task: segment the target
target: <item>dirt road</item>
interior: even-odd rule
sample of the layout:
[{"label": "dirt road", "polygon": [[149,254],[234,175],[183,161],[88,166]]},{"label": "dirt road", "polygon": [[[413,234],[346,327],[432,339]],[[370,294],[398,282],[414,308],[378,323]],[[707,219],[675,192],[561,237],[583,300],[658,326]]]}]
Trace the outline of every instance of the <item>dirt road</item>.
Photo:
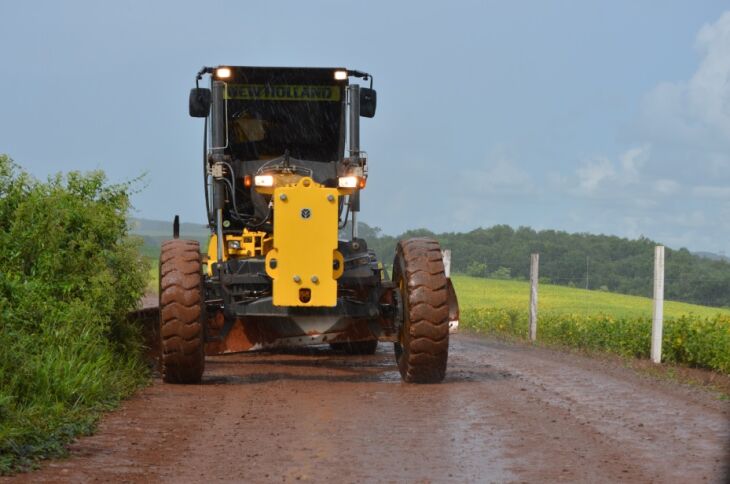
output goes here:
[{"label": "dirt road", "polygon": [[441,385],[422,386],[402,384],[394,365],[391,345],[381,344],[376,356],[346,356],[322,349],[307,353],[249,354],[209,358],[203,385],[177,386],[155,383],[103,420],[98,434],[73,444],[72,458],[45,464],[39,471],[14,478],[19,482],[58,481],[206,482],[211,481],[285,482],[300,480],[340,482],[392,481],[397,482],[501,482],[510,481],[543,482],[566,481],[599,482],[724,482],[729,476],[730,402],[719,400],[708,392],[683,385],[657,381],[611,363],[527,346],[506,344],[467,335],[453,336],[447,380]]}]

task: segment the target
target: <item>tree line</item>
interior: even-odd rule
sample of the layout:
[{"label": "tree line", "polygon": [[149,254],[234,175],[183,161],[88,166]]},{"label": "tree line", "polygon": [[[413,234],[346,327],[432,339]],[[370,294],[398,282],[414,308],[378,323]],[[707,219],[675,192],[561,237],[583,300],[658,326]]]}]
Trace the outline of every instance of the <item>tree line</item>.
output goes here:
[{"label": "tree line", "polygon": [[[452,250],[452,271],[479,277],[529,279],[530,253],[540,253],[540,282],[651,297],[653,289],[654,247],[659,244],[643,236],[635,240],[613,236],[547,230],[537,231],[529,227],[514,228],[504,225],[476,229],[465,233],[434,233],[425,229],[410,230],[396,237],[383,234],[380,228],[358,223],[359,234],[378,255],[385,264],[391,264],[397,241],[405,238],[423,236],[436,238],[443,247]],[[683,247],[677,250],[667,248],[665,254],[665,297],[668,299],[718,307],[730,307],[730,263],[723,260],[713,260],[693,254]]]}]

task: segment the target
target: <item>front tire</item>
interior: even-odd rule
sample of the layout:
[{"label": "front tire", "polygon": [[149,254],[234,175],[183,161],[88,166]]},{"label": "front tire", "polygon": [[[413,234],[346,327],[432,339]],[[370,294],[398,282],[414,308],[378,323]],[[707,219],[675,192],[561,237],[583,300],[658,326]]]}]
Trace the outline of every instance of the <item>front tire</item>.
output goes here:
[{"label": "front tire", "polygon": [[398,242],[393,269],[393,279],[401,292],[403,304],[403,320],[398,342],[395,345],[396,360],[402,379],[409,383],[436,383],[444,380],[448,358],[449,332],[448,280],[445,274],[440,247],[437,241],[425,238],[417,238]]},{"label": "front tire", "polygon": [[161,368],[163,381],[170,383],[200,383],[204,369],[204,346],[202,280],[201,271],[201,259],[198,242],[186,240],[172,240],[162,243],[159,268],[159,292],[161,355]]}]

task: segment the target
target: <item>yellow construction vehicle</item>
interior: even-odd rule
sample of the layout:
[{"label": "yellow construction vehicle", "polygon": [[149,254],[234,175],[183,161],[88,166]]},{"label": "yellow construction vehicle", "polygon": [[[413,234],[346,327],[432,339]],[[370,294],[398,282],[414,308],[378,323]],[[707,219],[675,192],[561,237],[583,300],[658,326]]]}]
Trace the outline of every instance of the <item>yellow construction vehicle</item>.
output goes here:
[{"label": "yellow construction vehicle", "polygon": [[[205,119],[203,170],[210,241],[202,255],[197,241],[180,240],[177,216],[172,240],[163,243],[160,258],[160,318],[162,379],[170,383],[193,383],[201,380],[206,355],[297,345],[326,344],[352,354],[374,354],[379,340],[394,343],[397,366],[405,382],[440,382],[444,377],[447,364],[450,320],[457,320],[458,306],[453,287],[445,273],[439,243],[422,237],[398,243],[391,278],[356,230],[361,193],[366,187],[368,173],[367,156],[360,146],[360,117],[373,118],[376,108],[376,95],[371,74],[342,68],[282,68],[218,66],[201,68],[189,98],[189,115]],[[345,241],[337,236],[345,226],[352,227]],[[204,76],[210,77],[210,87],[198,86]],[[349,80],[369,81],[369,88]]]}]

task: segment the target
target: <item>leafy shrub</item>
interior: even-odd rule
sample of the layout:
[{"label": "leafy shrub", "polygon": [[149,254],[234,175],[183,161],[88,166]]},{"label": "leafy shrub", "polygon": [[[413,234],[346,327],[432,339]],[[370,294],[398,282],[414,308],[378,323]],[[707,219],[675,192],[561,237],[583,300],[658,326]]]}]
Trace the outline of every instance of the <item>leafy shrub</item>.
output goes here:
[{"label": "leafy shrub", "polygon": [[506,280],[511,278],[511,269],[510,269],[506,267],[499,267],[499,268],[491,273],[490,277],[497,279]]},{"label": "leafy shrub", "polygon": [[145,370],[141,358],[141,340],[138,329],[127,322],[126,313],[136,305],[146,284],[147,270],[139,254],[137,243],[127,237],[126,217],[129,206],[129,185],[108,185],[102,172],[60,174],[44,182],[37,181],[21,170],[6,156],[0,155],[0,246],[4,249],[0,262],[0,440],[0,474],[32,466],[36,458],[62,454],[66,443],[77,434],[90,432],[99,412],[114,405],[145,380]]},{"label": "leafy shrub", "polygon": [[487,267],[485,263],[476,261],[471,261],[468,265],[466,269],[466,273],[471,276],[476,277],[485,277],[487,273]]}]

